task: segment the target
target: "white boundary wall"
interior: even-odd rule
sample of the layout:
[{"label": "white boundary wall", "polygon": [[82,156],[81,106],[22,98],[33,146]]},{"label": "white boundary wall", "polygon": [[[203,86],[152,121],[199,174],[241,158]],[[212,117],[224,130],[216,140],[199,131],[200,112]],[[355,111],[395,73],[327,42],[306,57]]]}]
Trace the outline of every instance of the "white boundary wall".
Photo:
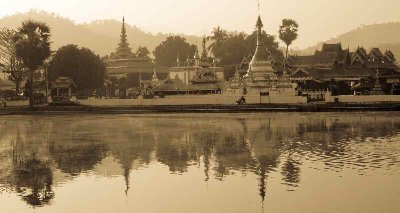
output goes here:
[{"label": "white boundary wall", "polygon": [[[231,105],[235,104],[237,99],[241,97],[240,95],[180,95],[176,96],[168,96],[164,98],[148,99],[104,99],[106,100],[99,99],[79,100],[80,104],[95,106],[132,106],[139,105],[137,106],[146,105],[220,105]],[[299,96],[246,96],[246,104],[269,104],[267,103],[276,104],[290,104],[307,103],[307,98]]]},{"label": "white boundary wall", "polygon": [[326,97],[326,102],[335,102],[335,97],[339,103],[366,103],[385,102],[400,102],[400,95],[357,95],[337,96],[331,96],[327,94]]}]

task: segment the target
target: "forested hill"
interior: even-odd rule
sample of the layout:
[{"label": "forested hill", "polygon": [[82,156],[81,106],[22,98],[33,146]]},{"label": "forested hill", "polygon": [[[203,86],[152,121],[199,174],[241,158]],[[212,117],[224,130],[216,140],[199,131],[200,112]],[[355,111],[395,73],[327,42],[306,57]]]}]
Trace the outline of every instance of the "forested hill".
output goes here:
[{"label": "forested hill", "polygon": [[[121,26],[122,22],[114,20],[100,20],[89,23],[77,24],[71,20],[60,16],[56,14],[37,10],[32,10],[26,13],[18,13],[13,15],[0,18],[0,28],[5,27],[17,29],[23,20],[31,19],[46,22],[52,29],[52,49],[56,50],[61,46],[68,44],[74,44],[91,49],[101,56],[107,55],[114,51],[119,41]],[[362,46],[368,48],[379,46],[383,51],[390,48],[400,61],[400,21],[393,23],[377,24],[364,26],[326,41],[326,43],[334,43],[341,42],[344,49],[349,47],[352,51],[358,46]],[[167,38],[169,34],[154,34],[146,32],[137,27],[126,24],[126,28],[129,42],[134,52],[138,46],[147,46],[151,53],[156,46]],[[297,54],[312,54],[317,49],[321,49],[323,41],[315,46],[303,50],[297,51]],[[203,38],[194,36],[181,35],[186,38],[189,43],[200,45]]]},{"label": "forested hill", "polygon": [[[37,10],[32,10],[26,13],[18,13],[10,16],[6,16],[0,19],[0,28],[4,27],[16,29],[21,26],[22,21],[29,19],[46,22],[51,27],[52,33],[52,49],[56,50],[60,47],[67,44],[74,44],[91,49],[101,56],[107,55],[114,51],[119,41],[122,21],[108,20],[100,20],[89,23],[77,24],[71,20],[60,16],[56,14]],[[165,40],[168,34],[153,34],[145,32],[137,27],[126,24],[126,28],[129,42],[131,47],[135,52],[138,46],[147,46],[151,53],[159,43]],[[188,42],[192,44],[201,43],[202,38],[194,36],[185,36]]]},{"label": "forested hill", "polygon": [[[350,50],[353,51],[359,46],[363,46],[364,48],[369,49],[373,47],[379,47],[383,51],[387,49],[391,49],[393,53],[397,56],[396,58],[400,60],[400,22],[394,22],[390,23],[378,24],[364,26],[343,34],[335,38],[330,39],[325,43],[336,43],[341,42],[344,49],[345,48],[350,47]],[[321,49],[323,42],[311,47],[300,51],[300,54],[312,54],[317,49]]]}]

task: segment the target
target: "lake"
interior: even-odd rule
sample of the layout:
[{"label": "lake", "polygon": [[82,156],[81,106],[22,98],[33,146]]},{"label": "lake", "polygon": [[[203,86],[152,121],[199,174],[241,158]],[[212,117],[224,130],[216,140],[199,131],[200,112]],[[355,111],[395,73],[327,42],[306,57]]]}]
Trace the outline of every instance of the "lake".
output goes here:
[{"label": "lake", "polygon": [[344,112],[340,113],[265,113],[243,114],[189,114],[141,115],[0,116],[0,212],[98,212],[161,212],[165,213],[274,212],[296,212],[300,213],[323,212],[378,212],[395,213],[400,212],[400,112]]}]

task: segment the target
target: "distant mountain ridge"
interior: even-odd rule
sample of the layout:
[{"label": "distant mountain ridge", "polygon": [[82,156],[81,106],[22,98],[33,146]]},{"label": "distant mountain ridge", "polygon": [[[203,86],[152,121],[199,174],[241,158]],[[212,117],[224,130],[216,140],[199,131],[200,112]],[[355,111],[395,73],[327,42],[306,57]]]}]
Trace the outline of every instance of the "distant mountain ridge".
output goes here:
[{"label": "distant mountain ridge", "polygon": [[[105,56],[115,51],[120,38],[120,34],[122,21],[110,20],[99,20],[88,23],[77,24],[71,20],[60,16],[54,13],[50,13],[40,10],[32,10],[25,13],[18,13],[0,18],[0,28],[4,27],[16,29],[21,26],[21,22],[30,19],[46,22],[52,29],[52,49],[55,50],[64,45],[73,44],[89,48],[101,56]],[[363,26],[356,29],[333,38],[325,42],[321,42],[314,46],[301,50],[291,51],[299,55],[312,54],[318,49],[321,49],[323,43],[337,43],[341,42],[343,49],[349,47],[352,52],[359,46],[362,46],[368,50],[373,47],[378,47],[383,51],[390,48],[395,55],[400,61],[400,22],[392,22],[390,23],[378,24]],[[126,28],[129,42],[133,52],[140,46],[146,46],[152,52],[156,46],[167,38],[171,34],[164,34],[162,33],[154,34],[146,32],[137,27],[126,24]],[[188,42],[192,44],[201,45],[202,38],[198,36],[180,35],[186,38]]]},{"label": "distant mountain ridge", "polygon": [[[45,22],[51,27],[51,31],[52,49],[55,50],[64,45],[71,44],[75,44],[82,47],[86,47],[92,50],[97,54],[104,56],[114,52],[119,42],[122,23],[122,21],[110,20],[100,20],[88,23],[77,24],[71,20],[60,16],[54,13],[50,13],[40,10],[32,10],[25,13],[17,13],[13,15],[4,17],[0,19],[0,28],[5,27],[15,29],[21,26],[22,21],[30,19]],[[139,46],[145,46],[152,52],[156,46],[167,38],[170,34],[155,34],[147,33],[135,26],[132,26],[126,23],[125,27],[127,31],[128,39],[131,49],[135,52]],[[183,35],[190,44],[201,44],[202,38],[200,37],[187,35]]]},{"label": "distant mountain ridge", "polygon": [[390,23],[376,24],[363,26],[351,31],[338,36],[329,40],[325,42],[321,42],[316,45],[300,51],[295,51],[296,53],[301,54],[313,54],[316,50],[320,50],[323,43],[341,43],[343,48],[350,48],[350,51],[354,51],[358,46],[366,48],[368,50],[374,47],[379,47],[383,51],[389,49],[395,54],[396,58],[400,60],[400,22],[388,22]]}]

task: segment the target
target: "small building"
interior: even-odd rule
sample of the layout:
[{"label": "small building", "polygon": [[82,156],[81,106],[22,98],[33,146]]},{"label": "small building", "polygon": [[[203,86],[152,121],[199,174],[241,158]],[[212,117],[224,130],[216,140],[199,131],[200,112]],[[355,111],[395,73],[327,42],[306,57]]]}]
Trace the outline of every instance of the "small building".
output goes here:
[{"label": "small building", "polygon": [[3,91],[15,91],[15,87],[16,87],[14,82],[13,82],[9,80],[4,79],[6,80],[4,80],[0,78],[0,90]]},{"label": "small building", "polygon": [[177,77],[173,79],[168,76],[166,80],[161,84],[153,88],[153,90],[154,94],[159,96],[170,95],[174,95],[185,94],[186,92],[186,85]]},{"label": "small building", "polygon": [[76,91],[77,87],[77,86],[71,77],[60,77],[58,78],[52,82],[51,89],[51,97],[64,97],[71,98]]},{"label": "small building", "polygon": [[15,95],[16,88],[15,83],[9,80],[4,80],[0,78],[0,97],[7,98],[11,97]]}]

